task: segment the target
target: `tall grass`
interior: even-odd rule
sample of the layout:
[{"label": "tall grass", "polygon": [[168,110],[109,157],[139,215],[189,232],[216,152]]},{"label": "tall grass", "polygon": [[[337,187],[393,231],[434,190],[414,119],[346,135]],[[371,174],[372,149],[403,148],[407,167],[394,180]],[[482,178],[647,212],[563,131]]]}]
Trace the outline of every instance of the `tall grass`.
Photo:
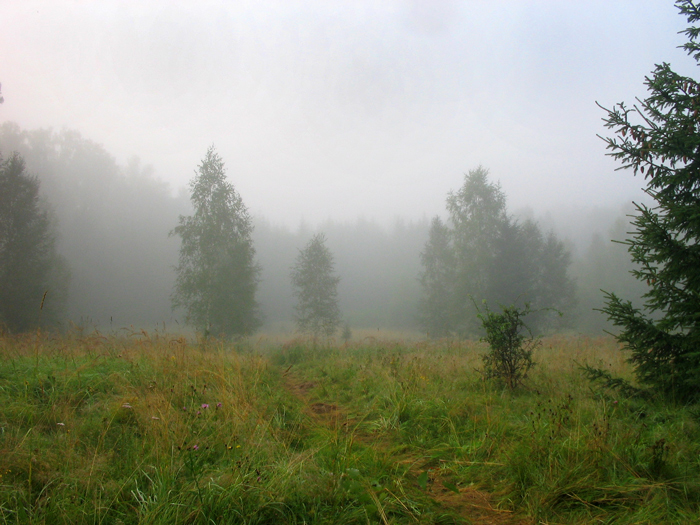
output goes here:
[{"label": "tall grass", "polygon": [[624,355],[611,338],[567,337],[546,338],[533,358],[537,363],[524,387],[512,393],[486,381],[478,371],[483,345],[448,341],[435,344],[424,343],[411,346],[373,342],[315,352],[304,347],[283,349],[277,358],[294,364],[300,376],[315,385],[312,396],[347,406],[353,417],[362,418],[364,429],[411,460],[416,474],[427,471],[435,481],[461,489],[474,485],[497,496],[501,506],[547,523],[589,523],[597,520],[620,523],[687,523],[700,521],[700,411],[695,407],[677,407],[615,397],[613,392],[597,391],[583,376],[579,367],[585,363],[607,368],[615,374],[632,379]]},{"label": "tall grass", "polygon": [[700,413],[692,407],[671,407],[614,397],[613,393],[596,391],[582,376],[577,363],[590,363],[630,377],[624,358],[610,339],[548,338],[533,358],[537,362],[523,388],[510,393],[484,380],[479,372],[481,344],[451,341],[406,343],[370,336],[339,346],[294,341],[284,344],[259,339],[238,344],[218,342],[196,343],[162,333],[135,332],[118,337],[76,333],[57,338],[40,332],[20,337],[0,337],[0,523],[178,524],[201,523],[589,523],[595,520],[619,523],[687,523],[700,520]]}]

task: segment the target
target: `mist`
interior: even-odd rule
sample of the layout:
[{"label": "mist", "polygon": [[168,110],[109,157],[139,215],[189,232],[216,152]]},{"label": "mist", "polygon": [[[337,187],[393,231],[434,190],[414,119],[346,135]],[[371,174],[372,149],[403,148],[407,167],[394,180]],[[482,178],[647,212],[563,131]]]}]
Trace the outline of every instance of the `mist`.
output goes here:
[{"label": "mist", "polygon": [[607,325],[593,310],[602,302],[601,288],[638,299],[643,291],[627,273],[631,268],[624,246],[608,241],[625,237],[631,202],[643,200],[642,183],[605,157],[601,108],[644,95],[643,80],[657,62],[668,61],[680,72],[690,74],[692,61],[678,48],[685,23],[669,2],[426,2],[414,1],[331,3],[317,2],[243,2],[229,3],[17,2],[4,6],[0,29],[2,95],[0,153],[20,152],[41,182],[41,192],[55,219],[59,249],[72,269],[66,320],[109,328],[181,325],[182,313],[169,309],[179,242],[168,234],[189,208],[187,184],[207,148],[214,144],[226,163],[229,177],[255,218],[255,250],[262,269],[258,298],[267,330],[292,328],[293,297],[288,273],[299,250],[315,232],[324,232],[335,258],[343,321],[356,328],[417,329],[420,259],[432,217],[445,215],[445,195],[460,186],[464,172],[483,164],[508,197],[509,211],[556,233],[572,253],[571,275],[577,282],[578,303],[571,329],[597,333]]},{"label": "mist", "polygon": [[352,221],[360,215],[389,226],[396,217],[414,219],[440,212],[445,192],[458,185],[464,172],[478,164],[488,167],[510,197],[514,209],[528,205],[543,214],[548,208],[592,203],[609,205],[638,197],[640,184],[627,174],[616,174],[597,134],[605,134],[596,100],[606,106],[644,94],[643,80],[656,63],[669,60],[679,72],[692,71],[691,62],[678,47],[685,22],[668,1],[576,2],[431,2],[413,1],[328,3],[322,2],[150,2],[14,2],[4,6],[0,30],[0,46],[5,51],[0,72],[5,102],[0,109],[0,120],[15,121],[24,128],[75,129],[103,146],[122,164],[136,154],[176,191],[185,187],[203,153],[213,142],[228,164],[233,178],[253,213],[293,228],[303,219],[313,224],[326,220]]},{"label": "mist", "polygon": [[[24,130],[12,122],[0,126],[0,153],[18,151],[26,160],[29,171],[39,177],[43,196],[57,223],[59,249],[71,270],[66,322],[107,331],[148,329],[185,329],[183,313],[169,308],[180,241],[170,235],[180,216],[191,213],[187,192],[174,195],[167,184],[155,177],[153,168],[143,165],[136,156],[122,166],[100,145],[74,131]],[[429,218],[397,219],[389,226],[361,217],[349,222],[328,220],[315,225],[302,221],[295,228],[273,223],[264,216],[255,216],[253,237],[257,261],[262,269],[257,297],[263,317],[263,329],[272,332],[292,332],[294,301],[289,273],[299,251],[315,233],[323,232],[335,260],[335,270],[340,277],[339,300],[344,324],[361,329],[419,331],[418,308],[421,291],[418,277],[421,270],[420,255],[428,238]],[[601,288],[638,301],[645,289],[628,274],[632,267],[625,247],[610,240],[624,240],[632,207],[627,205],[549,212],[539,217],[530,208],[513,211],[514,218],[535,220],[544,231],[553,231],[565,241],[574,258],[570,273],[577,282],[578,307],[569,313],[569,328],[593,334],[610,328],[600,314],[593,311],[602,305]]]}]

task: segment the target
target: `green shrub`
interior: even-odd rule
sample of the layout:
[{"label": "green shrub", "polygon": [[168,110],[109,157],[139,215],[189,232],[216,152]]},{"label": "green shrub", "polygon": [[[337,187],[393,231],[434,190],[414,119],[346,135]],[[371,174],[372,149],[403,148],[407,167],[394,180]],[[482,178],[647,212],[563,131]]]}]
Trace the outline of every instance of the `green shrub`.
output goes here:
[{"label": "green shrub", "polygon": [[[501,313],[492,312],[486,307],[485,313],[479,313],[478,316],[487,335],[482,340],[489,344],[489,351],[483,356],[484,372],[487,378],[501,381],[507,385],[511,390],[516,388],[526,377],[527,373],[534,364],[532,357],[533,350],[540,344],[539,338],[534,338],[523,320],[531,311],[528,304],[523,309],[513,306],[501,307]],[[522,332],[527,332],[527,336]]]}]

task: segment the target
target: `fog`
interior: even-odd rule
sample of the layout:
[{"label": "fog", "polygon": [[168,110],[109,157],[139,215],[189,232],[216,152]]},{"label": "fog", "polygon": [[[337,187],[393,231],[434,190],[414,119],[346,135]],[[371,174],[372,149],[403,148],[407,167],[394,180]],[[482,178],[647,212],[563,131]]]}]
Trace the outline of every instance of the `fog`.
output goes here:
[{"label": "fog", "polygon": [[415,328],[420,252],[426,240],[431,216],[444,214],[446,193],[459,187],[466,171],[482,164],[501,185],[513,214],[533,218],[566,241],[574,256],[572,271],[580,286],[576,328],[596,331],[605,326],[592,312],[600,287],[638,295],[624,248],[608,242],[624,234],[631,201],[643,199],[640,181],[605,157],[600,107],[645,96],[644,79],[658,62],[670,62],[678,72],[693,75],[692,62],[679,48],[686,23],[669,1],[513,2],[396,1],[380,2],[31,2],[4,2],[0,22],[0,79],[2,90],[0,152],[20,151],[42,183],[42,193],[58,219],[59,245],[72,270],[68,317],[107,326],[146,325],[183,320],[169,305],[179,240],[168,236],[179,215],[189,213],[186,185],[211,143],[226,162],[229,178],[256,219],[255,242],[262,271],[259,298],[268,327],[289,324],[293,304],[288,272],[298,251],[317,230],[326,233],[341,280],[339,292],[345,320],[356,327]]},{"label": "fog", "polygon": [[693,70],[679,46],[684,40],[677,32],[687,25],[670,1],[494,2],[409,1],[367,2],[31,2],[4,2],[0,30],[2,88],[5,99],[0,116],[25,128],[68,127],[101,144],[122,164],[136,154],[176,191],[185,185],[209,144],[214,143],[229,167],[231,178],[254,213],[295,228],[300,221],[351,220],[361,215],[388,225],[396,216],[418,218],[441,212],[445,192],[459,185],[463,173],[480,164],[490,168],[516,207],[530,206],[540,211],[585,202],[616,204],[638,194],[639,182],[627,174],[616,174],[596,134],[605,133],[595,100],[606,106],[644,94],[643,79],[657,62],[668,61],[680,72]]}]

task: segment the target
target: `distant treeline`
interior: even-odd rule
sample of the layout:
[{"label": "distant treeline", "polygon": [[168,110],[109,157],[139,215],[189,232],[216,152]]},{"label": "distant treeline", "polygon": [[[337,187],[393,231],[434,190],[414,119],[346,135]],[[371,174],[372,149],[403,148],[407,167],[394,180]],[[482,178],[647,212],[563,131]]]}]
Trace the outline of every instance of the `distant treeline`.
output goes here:
[{"label": "distant treeline", "polygon": [[[23,130],[15,123],[4,123],[0,128],[0,153],[7,159],[15,150],[26,160],[27,171],[40,181],[40,192],[54,224],[57,248],[71,273],[63,324],[73,323],[106,331],[132,327],[152,329],[158,326],[171,330],[184,329],[182,312],[170,310],[180,239],[169,235],[181,215],[191,213],[188,195],[182,192],[175,196],[167,184],[156,178],[151,167],[141,165],[136,156],[123,167],[103,147],[70,130]],[[362,218],[351,223],[330,221],[312,226],[301,223],[297,229],[272,224],[263,217],[255,217],[253,238],[258,261],[262,268],[258,299],[263,316],[263,330],[291,330],[294,301],[289,273],[299,252],[316,232],[323,232],[335,260],[335,272],[341,277],[338,292],[343,323],[355,328],[420,330],[419,314],[421,259],[431,227],[431,218],[396,219],[390,228]],[[632,267],[624,245],[612,243],[610,239],[624,240],[628,226],[625,209],[583,209],[578,211],[535,218],[526,212],[515,213],[515,218],[534,220],[544,233],[553,230],[573,256],[570,272],[576,287],[576,306],[566,313],[566,328],[594,334],[609,328],[604,317],[593,309],[602,306],[602,289],[616,292],[625,297],[640,297],[643,286],[627,274]],[[235,159],[228,159],[229,173],[235,186]]]}]

